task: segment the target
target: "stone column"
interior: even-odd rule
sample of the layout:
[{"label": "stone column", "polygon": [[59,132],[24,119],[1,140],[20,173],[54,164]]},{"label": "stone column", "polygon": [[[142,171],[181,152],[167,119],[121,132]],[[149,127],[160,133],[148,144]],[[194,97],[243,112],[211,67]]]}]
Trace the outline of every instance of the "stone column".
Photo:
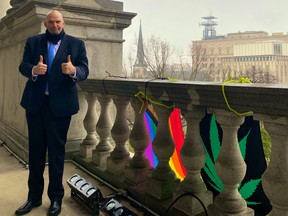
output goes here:
[{"label": "stone column", "polygon": [[83,142],[80,146],[80,156],[85,157],[83,158],[88,158],[92,157],[92,152],[93,148],[97,145],[96,130],[97,117],[96,106],[96,101],[97,97],[92,93],[86,93],[86,98],[88,106],[87,112],[83,122],[84,127],[87,133],[86,137],[83,141]]},{"label": "stone column", "polygon": [[[184,109],[184,116],[187,122],[187,130],[185,140],[183,146],[181,150],[181,160],[183,164],[186,169],[186,176],[184,180],[180,183],[174,195],[174,200],[180,196],[185,193],[190,193],[196,195],[203,203],[206,207],[213,202],[213,194],[207,190],[206,186],[202,179],[201,174],[201,170],[205,164],[206,154],[203,145],[201,144],[200,127],[200,122],[205,115],[205,109],[200,107],[190,105],[188,108]],[[197,199],[191,196],[184,196],[181,200],[181,202],[177,202],[175,206],[177,210],[183,212],[187,215],[197,215],[204,211],[202,206]]]},{"label": "stone column", "polygon": [[101,112],[96,126],[96,130],[99,136],[100,141],[97,146],[95,150],[93,150],[92,156],[92,160],[95,165],[97,165],[97,168],[101,170],[105,170],[106,168],[107,163],[107,159],[113,149],[113,147],[110,142],[109,140],[111,137],[111,132],[112,124],[109,113],[110,109],[110,105],[112,101],[112,99],[106,96],[99,95],[98,98],[101,108]]},{"label": "stone column", "polygon": [[272,210],[268,216],[288,216],[288,118],[284,117],[261,115],[256,117],[264,122],[264,127],[268,132],[272,141],[271,158],[270,162],[262,178],[263,189],[265,193],[269,199],[272,206]]},{"label": "stone column", "polygon": [[128,126],[127,119],[126,109],[130,99],[129,97],[118,97],[116,96],[112,98],[117,110],[116,117],[114,124],[111,131],[111,135],[113,139],[115,142],[115,147],[108,158],[107,163],[107,171],[111,173],[116,175],[119,174],[124,173],[125,169],[128,164],[130,155],[128,148],[127,141],[130,134],[130,130]]},{"label": "stone column", "polygon": [[145,157],[144,153],[150,142],[150,138],[147,130],[145,124],[144,117],[147,106],[147,101],[143,104],[138,98],[134,97],[131,101],[131,103],[135,113],[135,118],[133,128],[129,137],[130,143],[133,148],[135,153],[132,159],[131,159],[129,168],[125,171],[125,181],[130,185],[136,185],[143,182],[147,181],[148,176],[151,171],[149,160]]},{"label": "stone column", "polygon": [[158,122],[157,131],[153,140],[152,145],[153,150],[158,160],[158,164],[154,171],[153,169],[152,175],[149,179],[147,185],[147,193],[159,199],[164,199],[172,197],[174,192],[176,183],[177,183],[175,175],[169,164],[169,161],[175,150],[175,146],[173,140],[171,136],[169,125],[169,118],[174,108],[169,108],[156,104],[153,106],[158,118]]},{"label": "stone column", "polygon": [[238,116],[233,113],[229,111],[218,109],[213,109],[212,111],[216,116],[217,122],[220,124],[223,131],[223,136],[221,148],[218,158],[216,160],[215,165],[216,171],[223,184],[224,188],[220,194],[216,198],[214,204],[208,207],[208,211],[209,215],[217,216],[232,215],[246,216],[247,215],[254,215],[254,211],[252,209],[248,208],[246,202],[242,197],[238,190],[239,183],[243,180],[246,172],[246,165],[241,154],[240,150],[237,136],[238,130],[240,126],[244,121],[245,116]]}]

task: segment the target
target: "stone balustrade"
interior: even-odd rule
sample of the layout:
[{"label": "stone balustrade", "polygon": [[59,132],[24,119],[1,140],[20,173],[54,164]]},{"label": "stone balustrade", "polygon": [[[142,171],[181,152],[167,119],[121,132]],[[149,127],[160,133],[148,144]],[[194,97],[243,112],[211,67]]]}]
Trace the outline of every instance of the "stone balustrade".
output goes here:
[{"label": "stone balustrade", "polygon": [[[98,79],[88,80],[80,83],[80,87],[87,95],[88,108],[84,123],[87,135],[80,148],[80,153],[73,158],[81,164],[116,188],[124,188],[132,197],[158,214],[163,215],[171,202],[184,193],[191,193],[200,198],[207,209],[209,215],[215,216],[234,215],[254,215],[254,211],[248,207],[245,201],[238,192],[238,186],[245,176],[246,170],[246,165],[240,153],[237,137],[237,132],[245,117],[229,110],[223,97],[222,83],[156,80],[109,78],[102,80]],[[271,216],[288,216],[288,116],[288,86],[274,85],[238,84],[225,85],[225,93],[231,107],[241,113],[251,111],[254,118],[262,122],[269,133],[272,141],[272,152],[271,161],[263,176],[263,188],[272,205]],[[199,124],[207,111],[214,114],[223,131],[223,137],[220,153],[215,163],[216,171],[223,184],[224,188],[220,194],[214,199],[211,193],[203,182],[200,172],[205,163],[205,151],[200,141]],[[168,119],[174,107],[179,108],[187,123],[187,131],[181,153],[181,160],[187,172],[185,179],[180,182],[169,165],[169,160],[174,151],[175,146],[170,133]],[[153,108],[158,118],[157,132],[152,143],[153,150],[159,162],[155,169],[151,168],[144,152],[149,143],[149,136],[144,123],[144,111],[149,101],[153,103]],[[185,196],[181,202],[176,203],[171,211],[176,211],[175,215],[203,215],[203,207],[193,196]],[[126,113],[129,102],[134,112],[134,123],[132,129],[128,126]],[[134,95],[141,91],[146,97],[138,98]],[[128,150],[128,141],[135,154],[130,154]],[[101,107],[101,112],[96,113],[96,104]]]},{"label": "stone balustrade", "polygon": [[[161,215],[169,208],[171,203],[185,193],[195,194],[202,201],[210,216],[227,215],[254,215],[253,209],[248,208],[238,190],[239,184],[243,179],[247,169],[238,147],[237,132],[245,117],[238,115],[229,110],[223,96],[222,83],[193,82],[183,81],[108,78],[102,79],[92,79],[79,83],[87,102],[87,110],[83,123],[86,134],[74,159],[76,161],[114,187],[125,189],[131,197]],[[29,36],[42,31],[42,21],[51,6],[61,6],[66,22],[67,31],[86,41],[88,56],[98,61],[91,61],[91,77],[105,77],[104,70],[115,74],[121,68],[122,30],[131,24],[131,20],[136,14],[123,12],[122,3],[111,1],[77,1],[7,0],[2,2],[0,30],[1,64],[4,68],[0,76],[0,105],[0,134],[8,145],[24,159],[28,159],[26,129],[23,110],[18,109],[21,94],[25,81],[10,71],[17,71],[15,60],[20,61],[25,39]],[[225,92],[231,107],[241,113],[251,111],[254,118],[262,122],[271,137],[272,143],[272,152],[269,165],[262,178],[263,189],[273,207],[270,216],[288,216],[288,108],[288,86],[274,85],[238,84],[225,85]],[[205,163],[206,157],[205,151],[200,141],[199,124],[207,111],[214,114],[223,131],[221,150],[215,164],[216,171],[223,184],[224,189],[215,199],[202,180],[201,171]],[[174,107],[178,108],[187,123],[187,130],[180,157],[186,171],[186,177],[180,182],[168,163],[175,149],[175,145],[170,133],[168,119]],[[153,150],[158,160],[158,164],[155,169],[151,167],[144,153],[151,141],[145,126],[144,111],[151,100],[158,119],[158,127],[152,144]],[[203,215],[203,208],[195,197],[187,196],[173,206],[174,215]],[[81,140],[82,134],[78,128],[73,128],[70,140]],[[127,111],[129,107],[134,116],[132,129],[127,120]],[[146,97],[139,98],[134,95],[141,91]],[[97,56],[94,51],[96,46],[101,48]],[[132,155],[128,148],[128,142],[133,150]],[[83,121],[79,116],[74,122]],[[16,89],[10,86],[19,86]]]}]

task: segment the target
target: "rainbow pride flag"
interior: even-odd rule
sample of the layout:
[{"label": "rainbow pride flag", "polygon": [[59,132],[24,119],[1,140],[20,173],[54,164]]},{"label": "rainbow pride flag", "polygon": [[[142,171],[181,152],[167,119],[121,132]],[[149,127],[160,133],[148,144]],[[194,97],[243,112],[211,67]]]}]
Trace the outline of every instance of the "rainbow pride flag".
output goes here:
[{"label": "rainbow pride flag", "polygon": [[[246,176],[240,184],[239,191],[249,207],[265,215],[271,211],[271,206],[268,199],[263,191],[261,183],[261,177],[267,167],[263,150],[259,122],[254,120],[251,116],[246,118],[244,124],[242,124],[238,132],[238,140],[242,155],[247,165],[247,169]],[[223,188],[221,184],[217,186],[217,182],[221,182],[215,170],[215,164],[216,159],[212,155],[219,155],[214,152],[219,152],[221,147],[222,134],[222,130],[216,121],[215,116],[207,113],[200,123],[200,130],[201,138],[206,154],[206,162],[201,172],[202,177],[206,185],[208,190],[212,191],[215,195],[219,194]],[[176,177],[183,181],[186,175],[186,171],[180,159],[180,151],[184,143],[184,133],[182,128],[181,115],[180,110],[175,107],[169,118],[169,124],[171,135],[175,145],[175,150],[169,162],[170,167],[175,173]],[[156,114],[153,110],[152,106],[149,105],[145,113],[145,124],[150,136],[150,142],[148,147],[145,152],[145,155],[150,162],[151,167],[157,167],[158,163],[157,157],[153,152],[152,145],[157,129],[158,120]]]},{"label": "rainbow pride flag", "polygon": [[[177,178],[181,180],[183,180],[186,175],[186,171],[185,168],[182,163],[180,157],[180,151],[183,145],[184,141],[184,134],[182,129],[182,125],[180,111],[178,108],[174,108],[174,109],[170,116],[169,121],[169,125],[171,133],[172,138],[175,144],[175,150],[171,158],[170,159],[169,164],[171,168],[175,173]],[[157,158],[154,153],[152,147],[152,143],[154,139],[156,133],[158,120],[157,116],[153,110],[153,108],[149,105],[145,113],[145,124],[151,139],[148,147],[145,152],[146,159],[147,158],[150,162],[150,166],[155,168],[157,166],[158,162]]]}]

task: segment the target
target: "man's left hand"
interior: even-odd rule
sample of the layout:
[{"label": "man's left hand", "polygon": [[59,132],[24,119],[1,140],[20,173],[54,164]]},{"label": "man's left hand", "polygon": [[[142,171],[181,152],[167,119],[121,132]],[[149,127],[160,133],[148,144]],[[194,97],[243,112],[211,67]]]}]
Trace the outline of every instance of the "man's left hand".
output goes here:
[{"label": "man's left hand", "polygon": [[73,76],[75,74],[76,70],[76,69],[73,64],[72,64],[70,55],[68,55],[67,59],[67,63],[62,63],[61,65],[62,73],[64,74]]}]

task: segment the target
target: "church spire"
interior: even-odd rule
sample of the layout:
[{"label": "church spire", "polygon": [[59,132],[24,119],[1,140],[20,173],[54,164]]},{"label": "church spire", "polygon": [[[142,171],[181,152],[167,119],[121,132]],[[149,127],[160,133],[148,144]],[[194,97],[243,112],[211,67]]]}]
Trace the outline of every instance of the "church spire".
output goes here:
[{"label": "church spire", "polygon": [[136,60],[133,66],[133,70],[132,75],[133,78],[146,78],[147,76],[146,66],[144,56],[144,48],[142,34],[142,30],[141,21],[140,19],[140,24],[138,40],[137,49],[137,55]]},{"label": "church spire", "polygon": [[134,66],[143,67],[145,66],[144,59],[144,52],[143,41],[142,32],[141,19],[140,21],[140,25],[139,32],[138,41],[137,52],[137,56]]}]

